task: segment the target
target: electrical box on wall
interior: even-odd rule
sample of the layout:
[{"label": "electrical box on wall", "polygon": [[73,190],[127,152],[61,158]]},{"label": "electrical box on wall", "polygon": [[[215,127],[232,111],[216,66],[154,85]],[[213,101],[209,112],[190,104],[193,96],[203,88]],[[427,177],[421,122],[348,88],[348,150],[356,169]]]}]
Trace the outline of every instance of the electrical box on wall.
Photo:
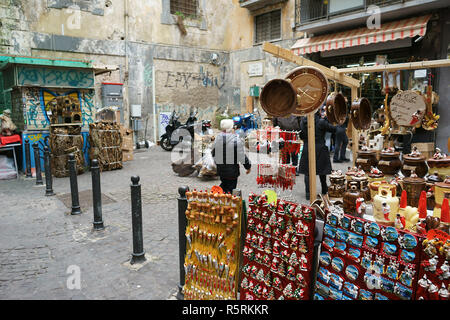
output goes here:
[{"label": "electrical box on wall", "polygon": [[131,117],[134,118],[141,118],[142,116],[142,110],[141,105],[131,105]]},{"label": "electrical box on wall", "polygon": [[113,83],[103,82],[102,85],[101,95],[102,97],[102,103],[103,107],[117,107],[120,112],[120,122],[122,123],[124,122],[123,105],[123,83]]}]

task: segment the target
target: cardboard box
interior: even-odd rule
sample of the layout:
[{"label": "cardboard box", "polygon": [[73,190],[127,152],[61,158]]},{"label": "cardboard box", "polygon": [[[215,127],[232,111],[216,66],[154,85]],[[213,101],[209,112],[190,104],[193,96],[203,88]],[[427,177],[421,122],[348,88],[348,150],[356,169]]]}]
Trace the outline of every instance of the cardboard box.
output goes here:
[{"label": "cardboard box", "polygon": [[126,136],[122,138],[122,150],[127,151],[133,151],[134,147],[134,144],[132,136]]},{"label": "cardboard box", "polygon": [[130,152],[123,152],[122,162],[130,161],[134,159],[134,155],[132,151]]}]

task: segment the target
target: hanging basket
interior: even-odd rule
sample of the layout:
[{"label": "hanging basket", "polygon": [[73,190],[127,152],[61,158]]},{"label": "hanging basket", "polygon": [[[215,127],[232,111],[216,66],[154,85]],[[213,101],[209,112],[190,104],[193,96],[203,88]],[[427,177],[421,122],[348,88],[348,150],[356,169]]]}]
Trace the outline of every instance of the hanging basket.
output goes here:
[{"label": "hanging basket", "polygon": [[295,111],[297,104],[296,97],[296,93],[294,87],[287,81],[283,79],[274,79],[265,84],[262,90],[260,99],[262,108],[269,116],[278,117],[282,117],[287,116],[291,114]]},{"label": "hanging basket", "polygon": [[371,122],[371,107],[368,99],[363,97],[353,101],[351,109],[351,119],[354,127],[358,130],[365,130],[369,129]]},{"label": "hanging basket", "polygon": [[328,120],[332,125],[341,125],[345,122],[347,115],[347,108],[345,98],[341,93],[336,92],[332,92],[327,98],[326,107],[326,112]]}]

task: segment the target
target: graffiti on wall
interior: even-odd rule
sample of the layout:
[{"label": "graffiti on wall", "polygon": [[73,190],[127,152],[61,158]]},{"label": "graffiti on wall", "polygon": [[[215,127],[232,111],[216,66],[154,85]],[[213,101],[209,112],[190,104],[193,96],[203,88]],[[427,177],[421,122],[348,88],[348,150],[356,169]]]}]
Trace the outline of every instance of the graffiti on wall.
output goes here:
[{"label": "graffiti on wall", "polygon": [[[188,105],[184,105],[162,104],[156,104],[156,110],[158,115],[162,112],[166,112],[170,114],[174,109],[180,117],[180,121],[186,121],[192,109],[192,107]],[[198,113],[197,114],[197,119],[202,120],[206,119],[213,120],[215,112],[217,108],[216,106],[211,106],[206,108],[197,108]]]},{"label": "graffiti on wall", "polygon": [[225,84],[226,67],[221,67],[219,75],[215,75],[209,71],[204,71],[203,66],[200,66],[199,72],[162,71],[165,79],[164,87],[169,88],[177,88],[190,89],[194,87],[198,87],[202,86],[206,88],[209,87],[215,87],[221,90]]},{"label": "graffiti on wall", "polygon": [[29,85],[45,87],[62,87],[85,88],[94,88],[94,75],[92,70],[68,69],[55,69],[43,67],[38,67],[18,66],[17,69],[18,85],[23,86]]},{"label": "graffiti on wall", "polygon": [[64,96],[69,96],[79,101],[80,103],[82,115],[82,121],[83,127],[87,128],[89,124],[94,122],[95,109],[94,102],[94,97],[95,93],[94,90],[80,90],[76,89],[62,90],[52,90],[41,88],[24,88],[23,93],[23,98],[25,107],[24,116],[25,114],[24,120],[27,130],[37,130],[48,129],[50,122],[48,111],[51,109],[49,104],[55,97]]}]

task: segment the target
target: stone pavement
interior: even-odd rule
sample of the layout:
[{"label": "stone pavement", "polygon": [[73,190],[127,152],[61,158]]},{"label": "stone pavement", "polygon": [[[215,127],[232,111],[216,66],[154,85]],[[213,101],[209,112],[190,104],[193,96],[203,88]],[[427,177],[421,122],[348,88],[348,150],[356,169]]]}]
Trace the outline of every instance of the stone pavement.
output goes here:
[{"label": "stone pavement", "polygon": [[[101,186],[104,199],[102,208],[105,231],[92,231],[93,212],[90,199],[91,182],[90,171],[78,176],[82,215],[70,216],[70,209],[66,205],[70,187],[68,178],[54,178],[52,186],[57,196],[45,197],[45,186],[35,186],[35,179],[0,180],[0,299],[175,299],[179,279],[178,268],[178,229],[177,206],[178,188],[183,185],[198,189],[205,189],[221,182],[217,180],[205,181],[196,177],[179,177],[174,174],[170,165],[170,154],[155,146],[147,150],[136,151],[134,161],[125,162],[122,170],[109,171],[101,173]],[[142,188],[144,250],[149,261],[137,271],[127,266],[132,252],[132,236],[130,190],[130,177],[138,174]],[[242,168],[238,186],[246,198],[250,192],[262,192],[256,185],[256,165],[248,176]],[[281,192],[304,203],[303,177],[299,176],[293,192]],[[72,267],[80,270],[80,289],[69,289],[74,275]],[[345,168],[348,164],[339,164],[339,168]]]}]

